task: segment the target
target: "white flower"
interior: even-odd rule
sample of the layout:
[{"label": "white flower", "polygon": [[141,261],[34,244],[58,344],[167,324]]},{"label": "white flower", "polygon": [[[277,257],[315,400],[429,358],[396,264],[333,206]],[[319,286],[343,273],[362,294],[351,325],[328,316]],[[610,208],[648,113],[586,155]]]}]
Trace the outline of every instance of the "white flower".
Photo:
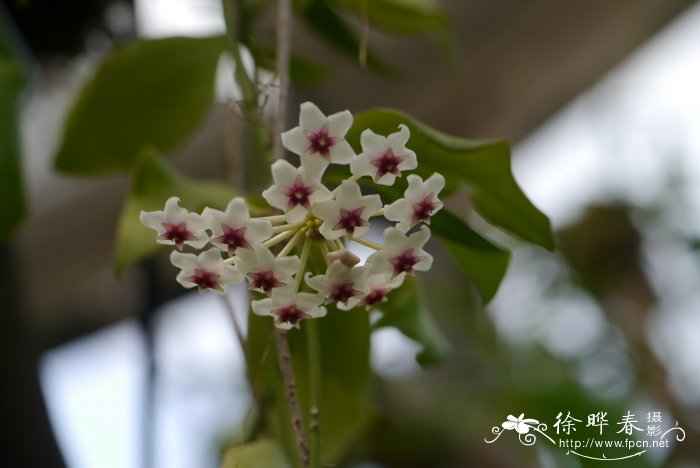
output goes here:
[{"label": "white flower", "polygon": [[320,182],[324,171],[308,167],[297,168],[285,160],[277,160],[272,165],[272,173],[274,184],[263,192],[263,196],[270,205],[284,211],[288,223],[294,223],[302,221],[313,203],[326,199],[331,198],[331,192]]},{"label": "white flower", "polygon": [[370,271],[366,279],[360,284],[362,294],[350,297],[346,303],[338,303],[338,308],[344,310],[349,310],[359,305],[365,307],[368,311],[378,304],[387,300],[387,296],[391,290],[400,287],[404,280],[406,274],[402,273],[394,276],[388,271],[378,271],[380,272]]},{"label": "white flower", "polygon": [[326,298],[326,302],[336,302],[340,304],[347,304],[349,299],[353,297],[362,295],[361,286],[362,288],[370,270],[365,267],[358,267],[356,268],[345,266],[341,260],[337,260],[330,265],[325,274],[321,275],[311,276],[310,271],[306,277],[306,283],[323,297]]},{"label": "white flower", "polygon": [[157,231],[158,235],[157,240],[158,244],[171,245],[175,245],[178,250],[182,250],[185,243],[196,249],[200,249],[204,247],[209,240],[209,238],[205,230],[207,226],[205,221],[198,213],[191,213],[186,209],[179,206],[179,197],[172,197],[167,200],[163,211],[159,211],[149,212],[141,211],[139,218],[142,224]]},{"label": "white flower", "polygon": [[235,198],[229,202],[225,212],[207,207],[203,210],[202,217],[207,221],[212,232],[211,244],[233,256],[238,248],[252,249],[256,245],[271,237],[273,232],[271,223],[267,220],[259,219],[251,219],[247,205],[243,198]]},{"label": "white flower", "polygon": [[258,315],[275,317],[275,327],[284,329],[299,328],[301,320],[326,316],[326,311],[325,307],[321,306],[324,298],[318,294],[304,293],[298,293],[292,288],[277,288],[272,291],[271,297],[253,301],[252,306],[253,312]]},{"label": "white flower", "polygon": [[383,206],[379,195],[362,195],[359,185],[355,181],[349,180],[344,180],[338,189],[335,198],[312,204],[312,213],[323,221],[318,231],[327,239],[331,240],[336,239],[344,235],[360,237],[369,229],[369,218]]},{"label": "white flower", "polygon": [[234,283],[238,283],[243,280],[243,276],[235,267],[225,264],[218,249],[213,247],[197,255],[173,251],[170,256],[171,263],[181,269],[176,278],[181,285],[188,288],[198,287],[200,292],[209,289],[219,294],[226,294],[228,289],[228,285]]},{"label": "white flower", "polygon": [[364,130],[361,135],[362,152],[350,162],[350,168],[353,175],[360,176],[370,175],[376,183],[384,185],[393,185],[396,177],[400,175],[401,171],[412,170],[418,166],[415,152],[405,147],[411,133],[406,125],[400,123],[398,131],[386,137],[376,134],[370,129]]},{"label": "white flower", "polygon": [[238,250],[236,258],[236,266],[242,274],[249,278],[250,285],[250,289],[258,290],[268,294],[276,288],[284,287],[290,284],[294,275],[300,269],[300,259],[296,256],[285,256],[276,258],[268,248],[260,244],[254,247],[253,250],[245,249]]},{"label": "white flower", "polygon": [[368,258],[367,263],[371,264],[376,271],[390,271],[394,277],[402,273],[410,274],[416,271],[426,271],[430,269],[434,258],[428,253],[423,250],[423,247],[430,237],[430,231],[426,226],[408,236],[396,228],[391,227],[384,230],[384,249],[373,254]]},{"label": "white flower", "polygon": [[507,415],[507,421],[502,423],[502,427],[507,430],[511,430],[515,429],[519,434],[527,434],[532,426],[536,426],[540,421],[533,419],[524,419],[524,413],[521,413],[517,419],[512,415]]},{"label": "white flower", "polygon": [[384,215],[386,219],[398,222],[396,227],[403,232],[407,232],[412,227],[421,221],[429,224],[431,216],[441,209],[444,204],[438,199],[438,195],[445,185],[445,179],[440,173],[434,173],[429,178],[424,181],[417,175],[412,174],[407,177],[408,185],[403,198],[397,200],[384,208]]},{"label": "white flower", "polygon": [[347,110],[333,114],[327,117],[312,103],[306,102],[300,105],[300,114],[299,125],[281,135],[283,145],[289,150],[301,157],[302,166],[310,165],[325,168],[329,162],[340,164],[348,164],[355,156],[353,149],[345,139],[346,134],[352,125],[352,114]]}]

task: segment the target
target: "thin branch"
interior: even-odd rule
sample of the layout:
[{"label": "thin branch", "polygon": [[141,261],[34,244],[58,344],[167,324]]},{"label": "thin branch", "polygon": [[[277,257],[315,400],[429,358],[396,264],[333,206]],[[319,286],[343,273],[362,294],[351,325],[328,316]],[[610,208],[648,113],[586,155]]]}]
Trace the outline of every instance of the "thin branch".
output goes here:
[{"label": "thin branch", "polygon": [[289,64],[292,38],[291,15],[291,0],[278,0],[277,17],[277,35],[276,68],[279,83],[278,94],[278,99],[275,117],[273,142],[274,140],[273,155],[274,159],[282,159],[284,155],[284,151],[280,137],[286,126],[287,109],[289,85]]},{"label": "thin branch", "polygon": [[292,425],[294,430],[299,457],[303,468],[308,468],[310,461],[310,453],[303,422],[302,415],[296,390],[296,385],[292,366],[291,355],[286,331],[275,327],[275,333],[279,366],[282,376],[285,389],[285,396],[290,414]]}]

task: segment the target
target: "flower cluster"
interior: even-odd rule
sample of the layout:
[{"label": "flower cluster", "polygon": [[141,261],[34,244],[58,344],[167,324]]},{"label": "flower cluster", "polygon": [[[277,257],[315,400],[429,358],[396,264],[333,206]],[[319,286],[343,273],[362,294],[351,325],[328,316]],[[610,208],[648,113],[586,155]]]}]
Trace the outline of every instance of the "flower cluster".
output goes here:
[{"label": "flower cluster", "polygon": [[[349,110],[326,116],[312,103],[301,104],[299,125],[281,135],[284,147],[300,156],[300,166],[296,167],[283,159],[271,164],[273,184],[263,192],[264,199],[283,214],[253,218],[243,198],[233,198],[224,212],[206,207],[200,215],[180,207],[178,197],[168,198],[163,211],[141,212],[140,219],[143,224],[157,231],[157,243],[176,246],[170,257],[172,264],[181,269],[176,280],[185,287],[225,294],[229,284],[247,281],[251,290],[259,291],[267,297],[252,302],[253,313],[274,317],[276,326],[286,329],[298,326],[303,319],[325,316],[324,304],[335,303],[339,309],[347,310],[360,306],[370,309],[387,298],[388,293],[402,284],[406,275],[430,269],[433,258],[423,249],[430,236],[429,219],[443,206],[437,196],[445,184],[443,176],[436,173],[425,180],[415,174],[407,175],[408,186],[402,198],[384,206],[378,194],[363,194],[357,181],[363,177],[369,177],[378,185],[393,185],[398,176],[417,167],[416,153],[406,147],[410,134],[408,127],[400,125],[398,131],[387,136],[378,135],[366,128],[361,135],[362,153],[356,154],[344,137],[354,122]],[[321,181],[330,164],[349,165],[351,175],[330,191]],[[361,237],[369,231],[372,217],[382,217],[396,224],[383,230],[383,246]],[[377,250],[363,263],[346,248],[351,241]],[[210,247],[197,255],[183,252],[184,245],[202,250],[208,243]]]}]

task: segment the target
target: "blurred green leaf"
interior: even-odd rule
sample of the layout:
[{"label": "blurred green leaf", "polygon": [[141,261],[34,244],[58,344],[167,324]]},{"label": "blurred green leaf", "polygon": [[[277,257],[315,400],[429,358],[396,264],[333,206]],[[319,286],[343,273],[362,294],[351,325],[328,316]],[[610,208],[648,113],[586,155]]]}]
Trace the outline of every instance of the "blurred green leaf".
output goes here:
[{"label": "blurred green leaf", "polygon": [[381,303],[378,307],[383,313],[382,317],[373,325],[375,329],[390,326],[394,327],[410,338],[420,343],[423,347],[422,351],[417,354],[416,359],[421,365],[430,365],[438,363],[443,359],[448,349],[448,342],[430,315],[420,297],[418,283],[415,277],[409,276],[398,290],[391,293],[387,302]]},{"label": "blurred green leaf", "polygon": [[282,448],[276,441],[268,439],[262,439],[230,449],[225,453],[221,468],[257,468],[261,467],[278,468],[290,468],[293,466],[288,460]]},{"label": "blurred green leaf", "polygon": [[[291,83],[297,87],[309,87],[322,83],[328,76],[327,70],[316,62],[302,55],[293,52],[290,57],[289,70],[289,75]],[[261,67],[271,71],[276,70],[275,56],[273,48],[251,45],[249,48],[257,64]]]},{"label": "blurred green leaf", "polygon": [[213,99],[215,73],[224,42],[221,37],[196,38],[175,37],[162,39],[138,41],[116,51],[101,64],[93,77],[84,87],[75,101],[66,121],[63,137],[55,162],[57,169],[78,174],[106,173],[129,169],[142,148],[147,145],[152,145],[167,153],[176,147],[196,129],[209,109]]},{"label": "blurred green leaf", "polygon": [[18,124],[19,106],[20,96],[25,84],[25,75],[19,63],[3,53],[0,57],[0,241],[6,239],[12,233],[26,213],[26,203],[24,198],[21,167],[21,148]]},{"label": "blurred green leaf", "polygon": [[[348,447],[359,434],[368,420],[368,404],[370,373],[369,358],[369,316],[364,310],[340,311],[333,306],[328,306],[328,315],[317,322],[320,339],[320,351],[322,375],[321,391],[320,432],[323,462],[328,464],[337,462]],[[290,460],[298,461],[295,441],[283,392],[282,381],[277,365],[272,319],[251,314],[249,322],[248,363],[255,391],[264,409],[267,423],[276,439],[283,444]],[[309,396],[309,370],[306,334],[303,329],[306,324],[302,323],[302,329],[289,331],[289,339],[299,397],[304,417],[308,424]]]},{"label": "blurred green leaf", "polygon": [[358,149],[360,133],[366,128],[370,128],[377,133],[386,135],[395,131],[400,123],[407,125],[412,132],[408,146],[418,154],[419,163],[418,174],[425,178],[436,172],[443,173],[449,185],[464,184],[469,190],[476,208],[486,220],[530,242],[551,250],[555,247],[549,219],[534,206],[519,187],[511,172],[509,147],[506,142],[495,140],[468,140],[444,134],[398,111],[390,109],[374,109],[355,116],[353,126],[348,135],[348,140]]},{"label": "blurred green leaf", "polygon": [[[310,0],[303,13],[305,20],[316,33],[330,45],[350,58],[356,60],[358,56],[360,45],[357,34],[345,19],[341,16],[324,0]],[[367,50],[367,64],[369,68],[384,74],[392,74],[394,69],[377,56],[373,49]]]},{"label": "blurred green leaf", "polygon": [[366,13],[370,23],[391,32],[399,34],[419,34],[445,28],[447,22],[445,13],[438,3],[432,0],[335,0],[335,2],[351,9],[361,17],[365,14],[362,10],[366,9]]},{"label": "blurred green leaf", "polygon": [[505,275],[510,258],[510,253],[494,244],[469,227],[466,223],[447,210],[443,209],[432,217],[430,226],[433,232],[441,237],[443,243],[461,268],[468,274],[478,290],[483,304],[487,304],[494,297]]},{"label": "blurred green leaf", "polygon": [[181,198],[181,206],[193,211],[200,211],[206,206],[223,209],[236,194],[234,190],[220,183],[195,181],[184,177],[175,172],[153,147],[143,150],[135,165],[128,195],[120,216],[116,242],[115,267],[119,274],[133,264],[158,252],[162,247],[155,242],[155,232],[141,224],[139,220],[139,212],[162,210],[167,199],[172,196]]}]

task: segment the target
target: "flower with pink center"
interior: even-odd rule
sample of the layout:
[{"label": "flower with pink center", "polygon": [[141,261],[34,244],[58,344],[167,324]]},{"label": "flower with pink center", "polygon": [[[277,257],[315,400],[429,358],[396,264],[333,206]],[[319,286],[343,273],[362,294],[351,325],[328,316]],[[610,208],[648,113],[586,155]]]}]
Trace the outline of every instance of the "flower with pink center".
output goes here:
[{"label": "flower with pink center", "polygon": [[391,227],[384,230],[384,246],[382,250],[371,255],[367,261],[376,271],[389,271],[394,278],[402,273],[410,274],[416,271],[428,271],[432,265],[433,258],[430,254],[424,251],[423,247],[430,237],[430,231],[426,226],[407,236],[397,228]]},{"label": "flower with pink center", "polygon": [[336,260],[330,265],[325,274],[313,276],[308,272],[306,276],[306,283],[313,289],[326,299],[326,302],[336,302],[340,304],[347,304],[350,299],[354,297],[362,295],[361,286],[365,281],[369,271],[367,267],[359,267],[355,268],[346,266],[342,261]]},{"label": "flower with pink center", "polygon": [[250,285],[250,289],[260,291],[269,294],[278,288],[284,287],[292,283],[292,279],[294,275],[300,268],[300,259],[296,256],[289,256],[275,257],[269,249],[261,244],[257,244],[252,250],[248,249],[238,249],[236,257],[236,266],[240,272],[248,278]]},{"label": "flower with pink center", "polygon": [[159,211],[149,212],[141,211],[139,218],[142,224],[157,231],[157,243],[167,245],[173,245],[179,250],[183,249],[184,245],[189,245],[196,249],[202,249],[210,239],[206,231],[207,223],[199,214],[190,212],[186,209],[179,206],[179,197],[172,197],[167,200],[163,211]]},{"label": "flower with pink center", "polygon": [[350,169],[354,176],[371,176],[376,183],[384,185],[393,185],[396,177],[401,175],[401,171],[412,170],[417,167],[416,153],[405,146],[411,133],[406,125],[401,124],[398,131],[386,137],[376,134],[368,129],[364,130],[361,135],[361,144],[363,151],[350,162]]},{"label": "flower with pink center", "polygon": [[271,223],[267,220],[261,219],[251,219],[249,211],[244,198],[233,198],[224,212],[206,207],[201,215],[208,222],[212,235],[211,244],[233,257],[238,248],[252,249],[256,245],[271,237],[273,232]]},{"label": "flower with pink center", "polygon": [[445,185],[445,179],[440,173],[434,173],[429,178],[424,181],[417,175],[412,174],[407,177],[408,185],[403,197],[384,207],[384,215],[388,220],[397,222],[396,227],[404,233],[420,222],[429,224],[431,216],[441,209],[443,205],[439,199],[438,195]]},{"label": "flower with pink center", "polygon": [[289,150],[301,157],[302,166],[312,166],[324,168],[330,163],[343,164],[349,163],[355,156],[353,149],[345,139],[346,134],[352,125],[352,114],[347,110],[330,115],[326,117],[313,103],[306,102],[300,105],[300,114],[299,125],[281,135],[283,145]]},{"label": "flower with pink center", "polygon": [[272,164],[272,173],[274,184],[263,192],[263,196],[270,205],[284,211],[287,222],[292,223],[300,222],[304,219],[313,203],[331,198],[331,192],[320,182],[324,171],[317,168],[304,166],[297,168],[285,160],[279,160]]},{"label": "flower with pink center", "polygon": [[369,219],[373,214],[377,213],[382,206],[381,198],[377,194],[363,196],[357,183],[351,180],[344,180],[338,188],[334,198],[312,204],[312,213],[323,222],[318,230],[326,239],[333,240],[343,236],[350,236],[361,237],[369,228]]},{"label": "flower with pink center", "polygon": [[296,292],[293,288],[290,287],[286,288],[275,288],[270,297],[259,300],[252,301],[252,309],[255,314],[263,316],[272,316],[275,320],[275,326],[282,329],[298,328],[302,320],[306,319],[322,317],[326,315],[327,311],[322,305],[324,299],[320,294],[302,293]]},{"label": "flower with pink center", "polygon": [[375,271],[371,270],[371,266],[368,266],[367,276],[362,283],[358,283],[361,291],[361,295],[356,295],[348,299],[347,303],[338,303],[338,308],[344,310],[348,310],[358,306],[365,307],[368,311],[377,305],[387,300],[388,294],[394,289],[400,287],[405,278],[405,274],[400,274],[396,276],[392,276],[390,272],[384,271]]},{"label": "flower with pink center", "polygon": [[208,289],[220,294],[226,294],[228,289],[228,285],[234,283],[240,283],[243,279],[243,275],[234,267],[225,263],[222,258],[220,252],[217,248],[211,248],[197,255],[173,251],[170,256],[171,263],[181,269],[176,278],[181,285],[187,288],[197,287],[200,292]]}]

